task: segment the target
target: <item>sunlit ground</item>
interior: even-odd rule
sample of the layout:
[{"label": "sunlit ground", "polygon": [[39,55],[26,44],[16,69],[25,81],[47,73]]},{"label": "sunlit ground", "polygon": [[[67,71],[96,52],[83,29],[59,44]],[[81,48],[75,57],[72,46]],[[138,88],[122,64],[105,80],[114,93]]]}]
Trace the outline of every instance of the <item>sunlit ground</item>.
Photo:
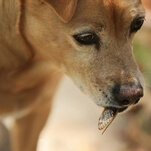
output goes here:
[{"label": "sunlit ground", "polygon": [[119,130],[116,128],[121,126],[118,121],[122,121],[122,124],[126,122],[124,119],[123,114],[119,116],[108,130],[102,135],[101,131],[98,130],[97,125],[98,119],[102,110],[102,109],[98,107],[88,98],[81,93],[66,76],[62,82],[62,83],[57,96],[56,96],[52,113],[46,126],[39,140],[39,146],[38,151],[66,151],[108,151],[112,149],[112,151],[117,151],[117,148],[123,147],[121,142],[120,146],[117,139],[115,139],[119,134],[114,131],[113,129]]}]

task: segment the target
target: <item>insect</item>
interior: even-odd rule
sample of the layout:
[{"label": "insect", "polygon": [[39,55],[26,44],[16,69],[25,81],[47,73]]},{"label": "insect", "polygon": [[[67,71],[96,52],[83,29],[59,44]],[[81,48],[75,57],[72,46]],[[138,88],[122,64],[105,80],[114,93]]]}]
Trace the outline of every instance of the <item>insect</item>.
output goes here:
[{"label": "insect", "polygon": [[118,113],[118,109],[112,108],[104,108],[104,109],[99,119],[98,125],[98,129],[101,130],[103,130],[102,134],[103,134],[112,122],[114,120]]}]

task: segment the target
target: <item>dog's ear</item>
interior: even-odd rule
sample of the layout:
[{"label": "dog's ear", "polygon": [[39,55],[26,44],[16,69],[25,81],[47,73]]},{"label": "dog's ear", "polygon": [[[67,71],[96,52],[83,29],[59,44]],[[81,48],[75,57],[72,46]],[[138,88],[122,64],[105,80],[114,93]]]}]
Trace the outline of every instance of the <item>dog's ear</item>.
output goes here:
[{"label": "dog's ear", "polygon": [[65,22],[68,22],[72,17],[73,16],[76,9],[77,3],[78,0],[41,0],[44,2],[50,5],[59,17],[59,18]]}]

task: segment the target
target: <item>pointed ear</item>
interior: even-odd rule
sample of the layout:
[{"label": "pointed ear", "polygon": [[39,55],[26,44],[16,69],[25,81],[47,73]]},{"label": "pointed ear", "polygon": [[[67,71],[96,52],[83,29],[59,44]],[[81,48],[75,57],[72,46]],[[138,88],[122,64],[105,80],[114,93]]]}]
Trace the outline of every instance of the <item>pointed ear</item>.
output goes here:
[{"label": "pointed ear", "polygon": [[65,22],[68,22],[72,17],[73,16],[76,9],[77,3],[78,0],[42,0],[43,2],[48,4],[52,7],[55,12],[59,17],[59,18]]}]

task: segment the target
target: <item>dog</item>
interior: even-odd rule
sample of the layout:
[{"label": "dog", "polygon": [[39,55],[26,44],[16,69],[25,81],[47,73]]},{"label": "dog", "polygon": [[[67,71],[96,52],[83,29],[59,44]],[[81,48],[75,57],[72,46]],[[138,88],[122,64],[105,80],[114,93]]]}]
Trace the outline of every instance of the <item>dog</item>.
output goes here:
[{"label": "dog", "polygon": [[12,115],[16,118],[11,133],[13,151],[36,151],[36,146],[39,134],[44,126],[51,109],[51,103],[60,80],[64,73],[68,75],[80,89],[94,101],[98,106],[118,109],[122,112],[130,106],[137,103],[143,95],[143,79],[140,71],[134,59],[132,49],[132,41],[135,34],[141,27],[145,19],[145,12],[140,0],[50,0],[0,0],[0,90],[0,117],[2,118],[8,115]]}]

